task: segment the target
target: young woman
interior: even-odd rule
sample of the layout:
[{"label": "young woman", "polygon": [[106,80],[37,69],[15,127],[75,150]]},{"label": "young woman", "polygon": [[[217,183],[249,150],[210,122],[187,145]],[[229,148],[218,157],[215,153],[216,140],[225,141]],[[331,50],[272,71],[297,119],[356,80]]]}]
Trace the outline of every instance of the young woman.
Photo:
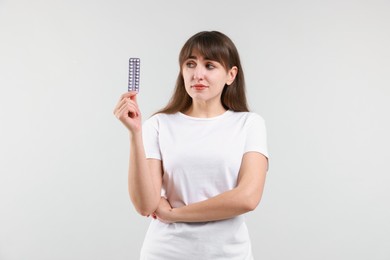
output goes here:
[{"label": "young woman", "polygon": [[179,58],[180,70],[173,96],[166,107],[158,112],[142,124],[140,111],[134,91],[122,95],[114,111],[115,116],[126,126],[130,133],[130,158],[128,179],[129,193],[136,210],[142,215],[153,217],[141,251],[141,260],[191,260],[246,260],[253,259],[250,240],[243,214],[256,208],[261,198],[268,166],[268,158],[265,127],[263,119],[258,115],[248,111],[245,93],[244,77],[238,53],[234,44],[227,36],[217,31],[197,33],[186,42],[181,51]]}]

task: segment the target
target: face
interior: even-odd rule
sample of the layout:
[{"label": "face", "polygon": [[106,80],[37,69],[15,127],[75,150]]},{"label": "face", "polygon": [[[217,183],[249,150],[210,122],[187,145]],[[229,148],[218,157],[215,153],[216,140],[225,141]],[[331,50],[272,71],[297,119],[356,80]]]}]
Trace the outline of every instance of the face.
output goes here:
[{"label": "face", "polygon": [[182,73],[184,80],[186,90],[190,97],[196,102],[220,102],[223,89],[226,84],[229,85],[233,82],[237,72],[237,67],[234,67],[228,70],[220,63],[202,56],[195,52],[191,57],[184,62],[182,66]]}]

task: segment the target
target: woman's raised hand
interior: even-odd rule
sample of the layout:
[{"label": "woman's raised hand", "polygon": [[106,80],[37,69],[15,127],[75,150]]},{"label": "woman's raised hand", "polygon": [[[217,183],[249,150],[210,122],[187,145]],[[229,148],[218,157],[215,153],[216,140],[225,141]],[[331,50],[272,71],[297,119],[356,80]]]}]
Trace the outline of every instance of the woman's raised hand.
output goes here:
[{"label": "woman's raised hand", "polygon": [[115,108],[113,112],[116,117],[126,126],[128,130],[134,133],[141,131],[142,124],[141,115],[137,102],[136,96],[138,92],[132,91],[131,92],[127,92],[122,95]]}]

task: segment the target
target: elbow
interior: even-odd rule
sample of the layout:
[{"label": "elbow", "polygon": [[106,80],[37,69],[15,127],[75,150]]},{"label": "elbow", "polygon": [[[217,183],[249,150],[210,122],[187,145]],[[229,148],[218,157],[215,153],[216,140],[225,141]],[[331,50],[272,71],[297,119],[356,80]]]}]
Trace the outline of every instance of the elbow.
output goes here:
[{"label": "elbow", "polygon": [[142,216],[147,217],[149,216],[156,211],[157,207],[135,207],[137,212]]},{"label": "elbow", "polygon": [[137,211],[140,215],[146,217],[148,217],[154,212],[142,210],[137,210]]},{"label": "elbow", "polygon": [[259,203],[259,201],[252,200],[248,200],[245,204],[245,211],[247,212],[254,211],[257,207]]},{"label": "elbow", "polygon": [[150,215],[156,211],[158,207],[159,201],[159,197],[157,201],[157,198],[152,200],[144,201],[139,200],[132,197],[131,201],[135,209],[141,216],[145,216],[146,217]]},{"label": "elbow", "polygon": [[258,195],[260,194],[245,194],[245,195],[242,201],[243,201],[242,205],[243,207],[243,211],[246,212],[254,211],[256,209],[260,202],[261,198],[262,197]]}]

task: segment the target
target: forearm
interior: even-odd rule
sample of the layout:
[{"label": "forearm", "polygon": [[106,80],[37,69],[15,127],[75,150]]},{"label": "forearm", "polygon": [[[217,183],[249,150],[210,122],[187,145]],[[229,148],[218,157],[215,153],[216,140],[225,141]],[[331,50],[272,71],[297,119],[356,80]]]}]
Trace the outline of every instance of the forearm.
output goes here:
[{"label": "forearm", "polygon": [[148,215],[155,211],[158,205],[160,198],[160,191],[156,184],[156,180],[153,180],[153,175],[148,165],[144,149],[142,138],[142,133],[141,132],[133,134],[130,134],[130,158],[129,162],[128,183],[129,194],[133,204],[138,212],[142,215]]},{"label": "forearm", "polygon": [[231,218],[245,213],[254,210],[259,203],[261,194],[258,196],[253,196],[244,190],[237,187],[237,188],[231,190],[206,200],[178,208],[171,209],[167,217],[169,221],[176,222],[200,222],[221,220]]},{"label": "forearm", "polygon": [[156,217],[162,221],[167,223],[178,222],[201,222],[221,220],[231,218],[255,209],[259,203],[261,199],[264,187],[266,175],[268,167],[268,158],[261,154],[256,152],[248,152],[243,157],[237,182],[236,188],[222,193],[216,196],[203,201],[191,204],[183,207],[173,208],[166,199],[161,198],[158,208],[155,213]]}]

